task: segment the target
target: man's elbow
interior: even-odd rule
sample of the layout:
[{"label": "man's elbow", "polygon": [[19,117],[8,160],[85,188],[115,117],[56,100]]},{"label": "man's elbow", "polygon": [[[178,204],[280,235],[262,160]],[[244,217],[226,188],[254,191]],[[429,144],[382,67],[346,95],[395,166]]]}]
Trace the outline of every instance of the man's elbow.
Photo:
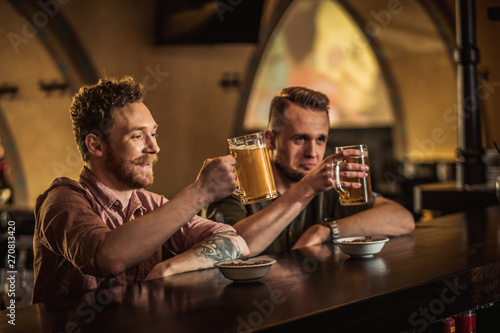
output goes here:
[{"label": "man's elbow", "polygon": [[385,215],[390,223],[392,232],[388,232],[390,236],[397,236],[412,233],[415,228],[415,222],[414,217],[410,210],[399,204],[391,200],[384,198],[380,200],[377,198],[379,205],[379,207],[383,207]]},{"label": "man's elbow", "polygon": [[236,252],[240,253],[235,256],[239,257],[238,256],[245,259],[249,257],[251,253],[251,251],[248,244],[244,238],[240,235],[236,234],[236,237],[233,242],[234,244],[239,250]]},{"label": "man's elbow", "polygon": [[406,210],[401,220],[402,221],[401,226],[402,224],[402,230],[401,234],[410,234],[415,228],[415,221],[413,216],[410,211]]},{"label": "man's elbow", "polygon": [[249,244],[246,242],[245,238],[237,233],[231,231],[229,232],[225,232],[212,235],[214,237],[221,240],[223,242],[218,245],[219,251],[222,251],[228,254],[228,259],[248,258],[251,252]]},{"label": "man's elbow", "polygon": [[96,257],[96,266],[103,276],[110,278],[115,277],[119,275],[124,272],[127,268],[125,263],[114,256],[108,255],[101,250]]}]

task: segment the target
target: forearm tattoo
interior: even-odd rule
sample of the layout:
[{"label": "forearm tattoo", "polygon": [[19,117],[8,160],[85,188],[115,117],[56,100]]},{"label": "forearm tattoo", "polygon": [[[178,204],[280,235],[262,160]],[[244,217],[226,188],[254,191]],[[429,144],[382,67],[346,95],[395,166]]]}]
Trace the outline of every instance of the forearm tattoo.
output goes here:
[{"label": "forearm tattoo", "polygon": [[243,254],[241,250],[237,245],[238,240],[236,239],[238,235],[232,232],[225,232],[223,233],[215,234],[207,238],[193,247],[192,249],[197,256],[202,256],[210,259],[216,262],[224,260],[236,259],[241,258]]}]

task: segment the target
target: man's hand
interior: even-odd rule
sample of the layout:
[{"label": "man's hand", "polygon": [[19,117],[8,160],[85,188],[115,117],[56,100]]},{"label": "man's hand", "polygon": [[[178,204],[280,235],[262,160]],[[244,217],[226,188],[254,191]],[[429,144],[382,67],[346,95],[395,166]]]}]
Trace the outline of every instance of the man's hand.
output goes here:
[{"label": "man's hand", "polygon": [[315,224],[308,228],[301,236],[294,245],[292,249],[294,249],[311,246],[313,245],[320,244],[329,240],[331,240],[331,229],[328,227],[321,224]]},{"label": "man's hand", "polygon": [[[345,150],[327,157],[315,168],[306,175],[303,180],[309,184],[316,194],[329,190],[336,185],[335,168],[334,162],[341,160],[348,156],[362,155],[361,151],[353,149],[354,150]],[[368,176],[367,172],[369,168],[365,165],[356,163],[342,163],[340,166],[340,176],[343,178],[364,178]],[[341,185],[345,188],[357,188],[361,187],[361,183],[349,182],[342,182]]]},{"label": "man's hand", "polygon": [[236,161],[230,154],[217,158],[205,160],[196,181],[196,185],[206,198],[208,204],[209,203],[219,200],[228,196],[236,189],[237,185],[236,176],[234,172],[234,168]]}]

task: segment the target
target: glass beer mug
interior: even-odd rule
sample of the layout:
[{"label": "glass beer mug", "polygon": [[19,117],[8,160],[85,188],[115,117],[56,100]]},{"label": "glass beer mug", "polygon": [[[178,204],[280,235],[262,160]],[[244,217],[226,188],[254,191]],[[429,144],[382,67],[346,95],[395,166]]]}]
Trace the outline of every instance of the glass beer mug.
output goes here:
[{"label": "glass beer mug", "polygon": [[239,196],[243,204],[249,204],[261,201],[273,199],[278,196],[273,175],[267,146],[262,132],[259,132],[229,139],[228,142],[230,152],[236,160],[235,173],[237,178],[238,186],[234,193]]},{"label": "glass beer mug", "polygon": [[[343,160],[339,160],[334,163],[336,182],[335,188],[339,195],[340,203],[345,206],[354,205],[367,204],[373,200],[371,185],[370,171],[366,171],[369,175],[364,178],[346,178],[340,177],[340,165],[343,163],[354,163],[363,164],[369,166],[368,148],[364,143],[359,145],[355,145],[338,147],[334,148],[336,153],[344,150],[351,149],[360,150],[363,154],[359,156],[346,156]],[[347,182],[353,182],[362,184],[360,188],[344,188],[340,185],[342,181]]]}]

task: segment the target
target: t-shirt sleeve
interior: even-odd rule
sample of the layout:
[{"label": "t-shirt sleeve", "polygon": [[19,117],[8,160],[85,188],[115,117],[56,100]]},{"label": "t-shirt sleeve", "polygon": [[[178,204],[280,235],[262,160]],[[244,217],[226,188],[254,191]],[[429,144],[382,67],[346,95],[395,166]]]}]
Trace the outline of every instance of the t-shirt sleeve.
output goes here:
[{"label": "t-shirt sleeve", "polygon": [[92,209],[91,205],[82,193],[61,186],[50,191],[36,214],[36,222],[35,237],[48,249],[54,253],[62,256],[71,263],[82,273],[97,276],[102,276],[96,265],[95,259],[98,250],[105,240],[110,231],[109,227],[105,223]]},{"label": "t-shirt sleeve", "polygon": [[219,201],[212,203],[204,208],[201,212],[201,216],[211,220],[228,224],[233,225],[237,222],[247,217],[248,215],[247,209],[245,207],[237,196],[231,195]]},{"label": "t-shirt sleeve", "polygon": [[329,194],[333,195],[333,200],[331,195],[329,203],[330,202],[333,209],[333,214],[328,215],[335,218],[339,219],[350,216],[373,207],[375,196],[369,203],[356,205],[344,206],[341,205],[337,194],[332,190]]}]

